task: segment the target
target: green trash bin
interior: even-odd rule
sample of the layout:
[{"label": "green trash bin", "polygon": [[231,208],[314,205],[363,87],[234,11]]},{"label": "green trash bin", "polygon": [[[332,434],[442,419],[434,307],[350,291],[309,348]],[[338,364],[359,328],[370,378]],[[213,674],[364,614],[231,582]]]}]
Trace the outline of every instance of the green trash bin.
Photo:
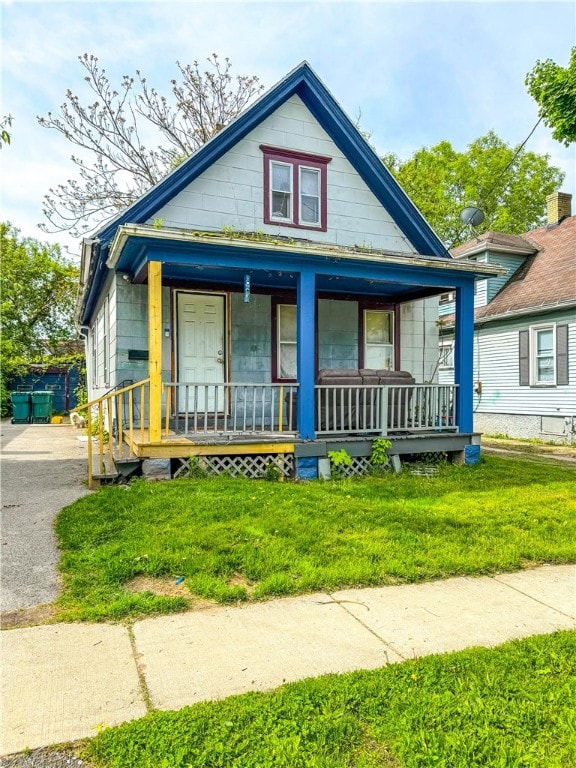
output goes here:
[{"label": "green trash bin", "polygon": [[12,392],[11,395],[12,408],[13,414],[11,420],[12,423],[29,423],[31,415],[31,403],[30,392]]},{"label": "green trash bin", "polygon": [[50,423],[53,410],[53,403],[54,393],[51,391],[35,391],[31,393],[32,411],[32,423]]}]

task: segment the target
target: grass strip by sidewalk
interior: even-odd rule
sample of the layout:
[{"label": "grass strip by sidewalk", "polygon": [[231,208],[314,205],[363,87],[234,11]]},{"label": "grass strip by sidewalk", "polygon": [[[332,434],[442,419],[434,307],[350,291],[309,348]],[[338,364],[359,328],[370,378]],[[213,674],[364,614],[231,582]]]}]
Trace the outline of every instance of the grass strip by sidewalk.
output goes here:
[{"label": "grass strip by sidewalk", "polygon": [[87,747],[85,757],[107,768],[262,768],[435,768],[565,768],[576,765],[576,632],[563,632],[509,643],[494,649],[475,649],[414,660],[376,670],[308,680],[287,685],[268,693],[252,693],[185,708],[177,712],[154,712],[143,719],[101,732]]},{"label": "grass strip by sidewalk", "polygon": [[433,478],[407,474],[333,482],[275,483],[222,477],[155,484],[139,480],[128,486],[107,487],[74,503],[60,512],[56,528],[62,552],[61,565],[64,588],[59,604],[59,620],[114,620],[185,609],[188,598],[131,592],[126,586],[136,576],[163,577],[172,582],[182,578],[190,594],[222,603],[343,588],[414,582],[455,576],[517,570],[534,563],[563,563],[576,561],[576,472],[572,468],[488,456],[476,467],[445,466]]}]

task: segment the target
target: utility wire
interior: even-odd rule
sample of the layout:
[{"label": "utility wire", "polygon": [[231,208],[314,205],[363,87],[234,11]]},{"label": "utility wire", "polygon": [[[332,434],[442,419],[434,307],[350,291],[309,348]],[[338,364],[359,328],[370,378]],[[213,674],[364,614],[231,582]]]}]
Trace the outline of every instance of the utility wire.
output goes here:
[{"label": "utility wire", "polygon": [[[524,141],[518,146],[511,159],[499,175],[490,189],[479,198],[479,202],[476,207],[481,210],[481,206],[497,187],[506,173],[512,165],[535,131],[543,119],[542,115],[538,120]],[[463,225],[451,244],[447,249],[449,251],[459,239],[462,233],[467,225]]]},{"label": "utility wire", "polygon": [[513,156],[498,178],[495,183],[483,197],[482,200],[483,201],[495,190],[499,183],[502,178],[514,162],[517,157],[533,134],[540,123],[544,117],[540,117],[527,137],[517,149]]}]

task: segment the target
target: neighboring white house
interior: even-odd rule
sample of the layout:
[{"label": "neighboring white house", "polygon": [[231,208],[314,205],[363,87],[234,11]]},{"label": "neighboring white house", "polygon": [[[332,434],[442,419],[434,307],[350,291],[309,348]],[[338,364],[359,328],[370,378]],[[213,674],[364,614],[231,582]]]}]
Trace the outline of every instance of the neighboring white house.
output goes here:
[{"label": "neighboring white house", "polygon": [[[502,266],[507,274],[478,281],[475,292],[474,372],[474,427],[479,432],[517,437],[574,442],[576,438],[576,216],[571,216],[571,194],[556,193],[547,197],[548,225],[519,236],[488,232],[461,245],[452,251],[454,256]],[[441,339],[439,381],[447,383],[452,380],[452,338],[451,321],[454,305],[452,297],[447,293],[440,302]]]}]

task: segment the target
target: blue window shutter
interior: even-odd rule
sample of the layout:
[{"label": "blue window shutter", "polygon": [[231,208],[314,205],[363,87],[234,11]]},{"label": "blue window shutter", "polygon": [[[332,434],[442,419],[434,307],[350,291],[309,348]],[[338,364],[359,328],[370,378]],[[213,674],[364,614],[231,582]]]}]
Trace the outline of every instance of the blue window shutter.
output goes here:
[{"label": "blue window shutter", "polygon": [[556,329],[556,381],[557,385],[568,385],[569,381],[568,360],[568,325],[558,325]]},{"label": "blue window shutter", "polygon": [[519,386],[529,386],[530,380],[529,340],[529,330],[523,330],[519,332]]}]

